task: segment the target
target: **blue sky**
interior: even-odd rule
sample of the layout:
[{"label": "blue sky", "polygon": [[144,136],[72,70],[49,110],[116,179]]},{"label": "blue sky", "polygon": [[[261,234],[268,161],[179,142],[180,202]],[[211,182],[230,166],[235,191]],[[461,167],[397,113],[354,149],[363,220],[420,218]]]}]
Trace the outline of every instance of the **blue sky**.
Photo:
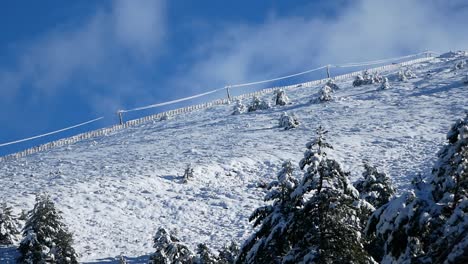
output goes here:
[{"label": "blue sky", "polygon": [[[468,49],[468,39],[466,33],[468,6],[464,1],[382,0],[336,1],[159,1],[141,0],[63,1],[53,0],[33,1],[20,0],[2,2],[0,10],[0,98],[0,144],[62,128],[100,116],[106,117],[98,123],[55,136],[7,147],[0,147],[0,155],[9,153],[61,137],[117,123],[115,111],[179,98],[231,84],[279,76],[325,64],[358,61],[403,55],[427,49],[442,51]],[[162,110],[155,110],[127,115],[132,118]]]}]

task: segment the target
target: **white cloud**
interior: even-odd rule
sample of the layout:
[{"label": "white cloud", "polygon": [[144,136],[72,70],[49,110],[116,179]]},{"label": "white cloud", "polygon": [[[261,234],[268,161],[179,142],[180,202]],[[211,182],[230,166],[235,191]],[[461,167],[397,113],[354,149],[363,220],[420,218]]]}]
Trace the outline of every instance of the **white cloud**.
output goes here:
[{"label": "white cloud", "polygon": [[468,35],[464,34],[468,15],[468,8],[464,1],[447,1],[397,0],[393,1],[379,0],[363,0],[354,2],[338,11],[337,15],[331,18],[326,16],[314,17],[270,17],[261,25],[244,25],[230,24],[203,41],[195,48],[197,61],[191,66],[181,70],[182,81],[180,75],[171,83],[177,87],[186,87],[190,85],[206,89],[223,85],[266,78],[331,63],[349,62],[384,58],[397,55],[406,55],[410,53],[430,49],[438,51],[468,49]]},{"label": "white cloud", "polygon": [[[155,59],[164,45],[164,38],[166,30],[163,1],[155,0],[128,1],[121,0],[112,2],[112,6],[108,9],[101,7],[78,25],[68,26],[64,25],[55,30],[44,35],[39,39],[30,41],[23,49],[14,69],[0,69],[0,75],[1,93],[10,95],[1,99],[5,104],[15,100],[14,96],[20,88],[32,98],[39,101],[52,97],[63,91],[75,86],[69,84],[76,80],[86,84],[79,88],[79,93],[94,98],[102,98],[102,93],[107,93],[109,105],[104,105],[99,102],[95,102],[91,105],[99,108],[110,107],[115,108],[118,104],[119,98],[131,93],[127,84],[134,81],[130,64],[145,58]],[[98,85],[103,88],[98,91],[91,87]]]},{"label": "white cloud", "polygon": [[113,15],[114,20],[115,18],[115,33],[118,40],[125,45],[132,49],[136,48],[142,55],[151,55],[163,38],[165,33],[165,15],[163,11],[163,4],[161,1],[145,0],[134,1],[118,0],[115,5]]}]

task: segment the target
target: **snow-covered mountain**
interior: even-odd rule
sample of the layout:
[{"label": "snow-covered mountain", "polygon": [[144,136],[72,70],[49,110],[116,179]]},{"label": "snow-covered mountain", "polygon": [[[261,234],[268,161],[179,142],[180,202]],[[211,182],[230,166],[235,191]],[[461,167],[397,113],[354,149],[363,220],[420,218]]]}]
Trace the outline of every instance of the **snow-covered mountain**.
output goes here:
[{"label": "snow-covered mountain", "polygon": [[[314,135],[315,129],[320,125],[329,130],[328,139],[335,149],[329,154],[342,163],[345,169],[351,172],[352,180],[356,180],[363,171],[362,161],[367,161],[376,165],[390,175],[399,193],[409,187],[411,179],[417,175],[427,175],[435,159],[435,155],[445,141],[445,135],[455,119],[461,117],[468,108],[468,66],[459,63],[468,59],[467,53],[446,53],[430,61],[407,67],[417,76],[401,81],[397,70],[380,73],[388,78],[390,87],[380,91],[380,83],[353,87],[353,79],[337,82],[339,89],[334,92],[332,101],[325,103],[314,103],[321,86],[311,88],[299,87],[285,91],[290,100],[288,105],[232,116],[234,104],[217,106],[176,116],[172,119],[151,122],[115,132],[109,135],[53,149],[18,159],[0,163],[0,200],[12,206],[17,214],[34,206],[35,193],[48,192],[63,214],[65,222],[74,235],[75,247],[82,262],[110,261],[122,253],[135,262],[143,262],[152,251],[152,237],[159,226],[177,230],[179,238],[192,247],[202,242],[216,249],[233,240],[241,243],[253,230],[248,218],[255,208],[263,204],[264,186],[274,178],[283,161],[290,159],[296,165],[303,155],[305,145]],[[277,125],[283,112],[295,115],[301,124],[295,129],[285,130]],[[180,177],[189,163],[194,167],[194,177],[185,184]],[[274,94],[265,94],[262,99],[273,102]],[[303,173],[296,169],[298,177]]]}]

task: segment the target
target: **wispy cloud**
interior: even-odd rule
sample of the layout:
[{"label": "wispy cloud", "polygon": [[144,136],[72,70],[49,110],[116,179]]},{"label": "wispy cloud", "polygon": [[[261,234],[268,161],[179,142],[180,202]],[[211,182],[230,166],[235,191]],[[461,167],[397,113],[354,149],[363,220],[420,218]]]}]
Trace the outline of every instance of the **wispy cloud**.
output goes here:
[{"label": "wispy cloud", "polygon": [[263,24],[249,25],[227,24],[209,38],[199,43],[193,55],[196,59],[196,62],[181,70],[181,76],[187,76],[181,80],[180,76],[171,83],[179,87],[185,87],[190,84],[200,87],[214,87],[273,76],[324,64],[376,59],[430,49],[441,51],[468,48],[468,36],[462,33],[466,31],[466,19],[468,12],[466,1],[449,1],[397,0],[393,1],[375,0],[361,0],[337,9],[337,16],[320,16],[308,17],[304,16],[282,17],[270,16]]},{"label": "wispy cloud", "polygon": [[[101,100],[105,93],[107,97],[106,104],[94,102],[93,106],[100,108],[107,107],[117,107],[119,98],[134,92],[128,87],[137,80],[131,67],[136,61],[155,60],[158,56],[164,41],[166,32],[164,3],[160,1],[145,0],[135,1],[118,0],[112,2],[112,6],[99,8],[95,13],[91,14],[77,25],[63,26],[56,30],[48,33],[38,39],[32,40],[21,50],[16,65],[8,69],[0,69],[0,87],[2,94],[9,94],[1,100],[4,104],[15,100],[15,96],[22,94],[30,94],[29,98],[40,101],[53,97],[70,89],[76,89],[75,93]],[[83,84],[77,88],[75,81]]]},{"label": "wispy cloud", "polygon": [[[466,49],[468,45],[468,35],[464,34],[466,30],[467,4],[461,0],[443,1],[403,0],[387,1],[381,0],[339,1],[327,6],[322,16],[315,5],[304,6],[298,15],[278,16],[273,13],[262,22],[253,24],[225,21],[210,28],[194,26],[210,24],[210,20],[192,24],[192,36],[182,38],[192,40],[192,46],[186,50],[171,50],[166,41],[179,41],[169,36],[173,26],[186,27],[186,22],[174,23],[166,18],[166,4],[163,0],[159,1],[146,0],[134,1],[119,0],[110,2],[112,6],[103,6],[79,23],[63,26],[27,43],[21,51],[16,64],[8,69],[0,69],[0,103],[10,111],[21,112],[17,97],[28,95],[28,101],[39,103],[49,100],[57,100],[62,93],[69,91],[88,100],[89,107],[108,113],[119,107],[138,105],[160,100],[161,91],[150,90],[157,84],[149,83],[144,66],[150,64],[146,70],[156,70],[160,54],[168,52],[179,59],[186,59],[177,70],[158,80],[158,87],[167,87],[169,96],[185,96],[212,88],[240,82],[262,79],[301,70],[323,64],[375,59],[429,49],[444,51],[452,49]],[[327,14],[331,7],[333,15]]]}]

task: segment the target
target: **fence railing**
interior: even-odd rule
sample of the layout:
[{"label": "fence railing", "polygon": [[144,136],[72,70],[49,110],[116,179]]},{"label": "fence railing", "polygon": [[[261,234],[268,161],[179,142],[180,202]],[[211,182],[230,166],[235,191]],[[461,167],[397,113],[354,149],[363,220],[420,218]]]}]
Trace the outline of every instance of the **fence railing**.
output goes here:
[{"label": "fence railing", "polygon": [[[130,120],[122,124],[83,133],[70,137],[50,142],[15,153],[0,157],[0,162],[17,159],[26,156],[40,152],[46,151],[52,148],[68,145],[81,141],[102,136],[108,136],[110,133],[156,120],[160,120],[165,117],[169,117],[208,108],[213,106],[229,104],[230,100],[228,99],[219,99],[210,102],[193,105],[139,118],[138,119]],[[286,86],[280,86],[264,89],[254,92],[231,97],[231,100],[242,100],[255,96],[259,96],[274,92],[276,90],[281,89],[285,90],[303,87],[313,87],[327,82],[329,78],[320,79]],[[369,69],[367,71],[375,72],[379,72],[397,69],[401,67],[432,60],[435,57],[425,57],[398,63],[386,65]],[[337,81],[349,79],[363,72],[360,70],[330,78]]]}]

